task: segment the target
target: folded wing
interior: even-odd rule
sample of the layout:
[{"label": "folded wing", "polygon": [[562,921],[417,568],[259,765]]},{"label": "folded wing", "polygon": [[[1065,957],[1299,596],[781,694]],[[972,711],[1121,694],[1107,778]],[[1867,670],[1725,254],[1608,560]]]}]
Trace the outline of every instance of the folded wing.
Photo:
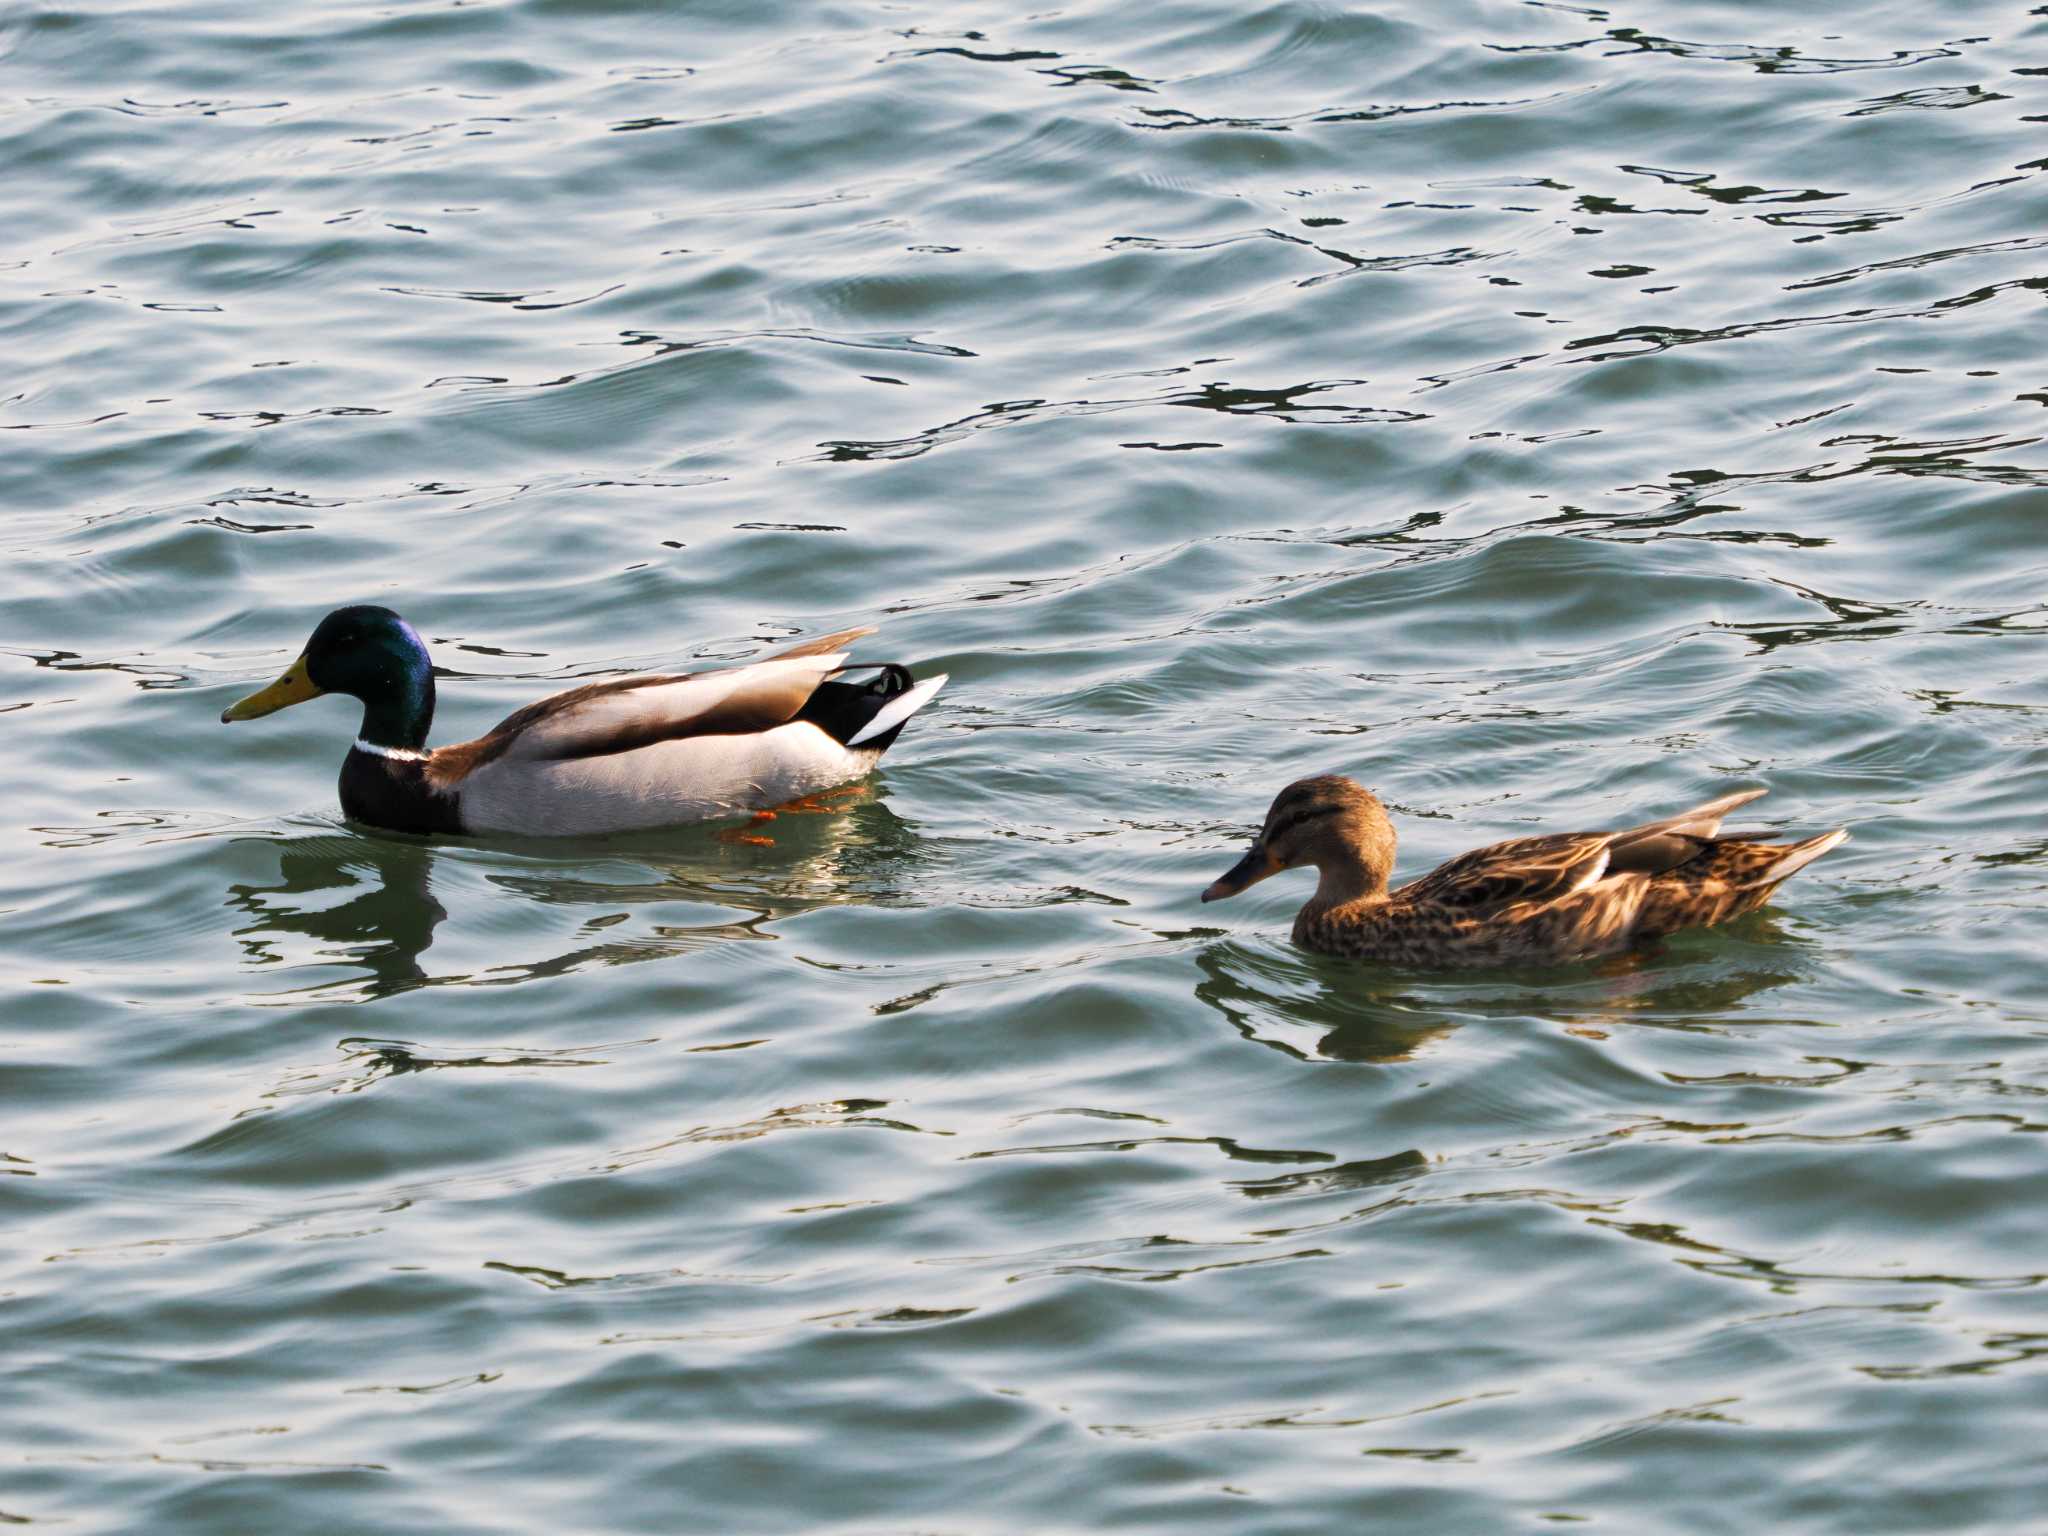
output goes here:
[{"label": "folded wing", "polygon": [[1518,903],[1552,901],[1597,881],[1606,871],[1611,833],[1582,833],[1534,837],[1492,845],[1461,855],[1409,885],[1399,894],[1413,901],[1478,913]]},{"label": "folded wing", "polygon": [[1747,790],[1724,796],[1674,816],[1617,831],[1561,834],[1521,839],[1485,847],[1460,856],[1406,887],[1402,894],[1416,901],[1477,913],[1513,905],[1557,901],[1614,874],[1656,875],[1678,868],[1706,850],[1728,812],[1761,796],[1764,790]]},{"label": "folded wing", "polygon": [[816,638],[760,662],[705,673],[639,676],[595,682],[551,696],[514,712],[479,739],[436,751],[434,767],[440,775],[460,776],[495,761],[549,761],[608,756],[687,737],[750,734],[769,730],[794,720],[823,681],[848,661],[843,646],[869,630],[855,630]]}]

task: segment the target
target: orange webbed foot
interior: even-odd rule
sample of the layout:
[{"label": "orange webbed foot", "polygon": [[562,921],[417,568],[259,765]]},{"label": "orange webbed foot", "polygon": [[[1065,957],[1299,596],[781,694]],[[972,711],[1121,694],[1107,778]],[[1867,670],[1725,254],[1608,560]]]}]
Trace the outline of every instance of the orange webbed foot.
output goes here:
[{"label": "orange webbed foot", "polygon": [[862,781],[799,797],[778,807],[777,811],[787,814],[833,814],[848,808],[843,802],[866,795],[870,787]]},{"label": "orange webbed foot", "polygon": [[724,843],[757,846],[774,846],[773,837],[759,835],[750,829],[775,820],[777,813],[771,809],[753,812],[747,828],[738,827],[722,829],[717,835],[718,840]]}]

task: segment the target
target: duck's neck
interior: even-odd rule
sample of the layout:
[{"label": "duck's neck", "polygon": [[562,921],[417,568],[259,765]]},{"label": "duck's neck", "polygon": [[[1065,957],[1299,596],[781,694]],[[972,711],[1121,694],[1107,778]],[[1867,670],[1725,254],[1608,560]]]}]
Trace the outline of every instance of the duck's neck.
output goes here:
[{"label": "duck's neck", "polygon": [[416,751],[423,750],[435,710],[435,689],[431,669],[422,656],[418,665],[407,667],[373,698],[364,700],[365,710],[357,741],[368,747],[388,751]]},{"label": "duck's neck", "polygon": [[1320,910],[1363,900],[1384,899],[1388,888],[1388,871],[1370,865],[1362,859],[1348,860],[1328,862],[1319,867],[1319,882],[1309,904]]},{"label": "duck's neck", "polygon": [[1355,902],[1382,900],[1387,894],[1394,864],[1395,834],[1382,811],[1343,826],[1337,837],[1325,844],[1316,863],[1319,881],[1309,907],[1321,911]]}]

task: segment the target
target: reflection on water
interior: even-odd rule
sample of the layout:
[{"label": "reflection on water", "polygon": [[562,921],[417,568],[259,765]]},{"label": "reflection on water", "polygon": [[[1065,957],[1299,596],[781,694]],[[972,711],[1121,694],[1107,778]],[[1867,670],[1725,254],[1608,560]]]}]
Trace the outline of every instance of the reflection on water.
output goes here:
[{"label": "reflection on water", "polygon": [[[771,923],[835,902],[884,904],[906,900],[905,883],[930,856],[916,830],[870,793],[818,814],[784,815],[743,839],[709,828],[684,829],[595,846],[612,857],[593,860],[591,844],[441,842],[346,828],[302,837],[259,839],[277,849],[278,875],[270,882],[237,881],[228,887],[225,903],[246,920],[232,931],[248,968],[328,973],[270,995],[292,997],[316,992],[364,1002],[431,985],[504,985],[599,966],[659,958],[729,941],[775,939]],[[496,943],[482,969],[430,971],[423,959],[451,914],[435,885],[464,911],[502,932],[506,897],[521,898],[530,909],[518,923],[528,953]],[[723,916],[634,924],[637,910],[670,906],[711,908]],[[602,907],[564,930],[559,916]]]},{"label": "reflection on water", "polygon": [[1409,1183],[1428,1171],[1428,1158],[1418,1150],[1410,1149],[1386,1156],[1352,1161],[1308,1171],[1285,1174],[1266,1179],[1235,1181],[1232,1187],[1253,1199],[1308,1193],[1330,1193]]},{"label": "reflection on water", "polygon": [[365,996],[387,995],[425,984],[429,977],[419,961],[449,913],[431,891],[432,849],[426,843],[382,835],[338,833],[275,841],[280,868],[272,884],[235,883],[228,887],[227,904],[250,920],[233,931],[250,967],[291,964],[283,937],[296,934],[312,941],[322,962],[348,961],[366,971]]},{"label": "reflection on water", "polygon": [[[1369,970],[1352,987],[1339,987],[1315,974],[1315,963],[1224,940],[1195,954],[1202,979],[1195,987],[1195,996],[1217,1010],[1246,1039],[1305,1061],[1317,1055],[1334,1060],[1389,1062],[1406,1060],[1430,1040],[1447,1032],[1455,1021],[1431,1014],[1427,1001],[1404,995]],[[1305,1029],[1321,1032],[1312,1051],[1284,1037]]]},{"label": "reflection on water", "polygon": [[484,1048],[430,1053],[411,1042],[350,1037],[337,1043],[344,1060],[339,1068],[324,1064],[315,1068],[292,1070],[264,1098],[280,1099],[311,1094],[345,1094],[362,1092],[387,1079],[417,1073],[447,1069],[537,1069],[607,1065],[614,1050],[652,1043],[643,1039],[612,1046],[597,1045],[545,1050]]},{"label": "reflection on water", "polygon": [[[1720,930],[1715,938],[1698,935],[1588,963],[1532,971],[1414,972],[1227,940],[1206,946],[1194,956],[1202,976],[1194,992],[1247,1039],[1301,1060],[1389,1063],[1407,1060],[1461,1023],[1485,1017],[1550,1019],[1580,1037],[1604,1038],[1607,1028],[1633,1022],[1682,1029],[1712,1028],[1696,1021],[1722,1018],[1761,993],[1804,979],[1788,959],[1808,947],[1768,914],[1755,914]],[[1309,1031],[1317,1032],[1313,1048],[1297,1043]]]}]

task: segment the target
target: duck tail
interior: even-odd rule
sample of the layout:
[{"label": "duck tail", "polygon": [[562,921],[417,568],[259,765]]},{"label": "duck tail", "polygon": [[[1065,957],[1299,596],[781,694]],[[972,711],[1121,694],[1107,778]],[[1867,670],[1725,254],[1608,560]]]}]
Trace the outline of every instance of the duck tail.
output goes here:
[{"label": "duck tail", "polygon": [[1680,814],[1628,830],[1623,838],[1650,833],[1672,833],[1698,838],[1713,838],[1719,835],[1722,821],[1729,812],[1763,797],[1768,792],[1761,787],[1732,793],[1707,802]]},{"label": "duck tail", "polygon": [[1846,828],[1839,828],[1797,843],[1770,848],[1766,851],[1778,855],[1754,877],[1753,884],[1775,886],[1848,839],[1849,833]]},{"label": "duck tail", "polygon": [[892,742],[895,734],[910,717],[925,706],[948,680],[948,673],[932,675],[893,695],[846,743],[849,747],[871,745],[879,752]]},{"label": "duck tail", "polygon": [[[918,681],[907,668],[897,663],[859,662],[837,668],[830,679],[821,683],[795,719],[811,722],[847,748],[857,747],[878,753],[886,749],[909,718],[925,706],[948,679],[943,673]],[[847,673],[875,672],[873,679],[862,684],[843,681]]]}]

